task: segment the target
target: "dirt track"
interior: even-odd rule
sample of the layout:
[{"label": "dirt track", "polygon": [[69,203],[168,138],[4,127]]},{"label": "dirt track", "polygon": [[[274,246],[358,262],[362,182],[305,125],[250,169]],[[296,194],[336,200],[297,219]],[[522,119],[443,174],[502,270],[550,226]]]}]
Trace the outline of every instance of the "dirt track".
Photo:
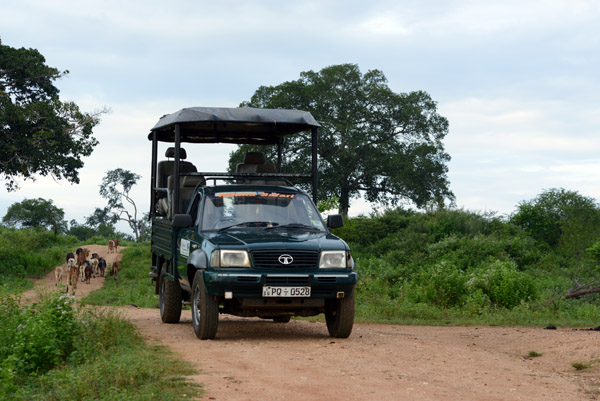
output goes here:
[{"label": "dirt track", "polygon": [[[193,334],[190,310],[184,310],[181,323],[172,325],[161,323],[158,309],[120,308],[125,317],[134,323],[150,343],[168,345],[184,359],[190,361],[201,373],[193,379],[205,385],[205,400],[444,400],[600,400],[600,362],[593,363],[590,369],[577,372],[570,363],[600,361],[600,332],[565,328],[546,330],[541,328],[393,326],[356,324],[350,339],[342,340],[329,338],[324,324],[293,320],[285,325],[257,319],[242,319],[223,316],[220,321],[216,341],[199,341]],[[77,299],[102,285],[102,279],[94,279],[90,285],[79,283]],[[533,350],[543,356],[531,358],[526,354]],[[54,286],[53,280],[43,279],[44,286]],[[100,255],[106,257],[106,247],[98,247]]]}]

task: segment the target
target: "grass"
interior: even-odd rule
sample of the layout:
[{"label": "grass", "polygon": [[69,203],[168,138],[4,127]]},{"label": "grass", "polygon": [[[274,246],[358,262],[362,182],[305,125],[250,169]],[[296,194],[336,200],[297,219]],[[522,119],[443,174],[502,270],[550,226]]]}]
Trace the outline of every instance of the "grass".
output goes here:
[{"label": "grass", "polygon": [[121,261],[122,268],[117,281],[107,276],[104,286],[83,299],[83,302],[94,305],[104,305],[123,306],[133,304],[139,307],[154,308],[158,308],[159,297],[154,292],[155,287],[148,275],[151,266],[150,243],[130,243],[127,248],[122,250],[123,257]]},{"label": "grass", "polygon": [[527,355],[531,358],[540,357],[544,354],[539,353],[535,351],[529,351]]},{"label": "grass", "polygon": [[582,371],[591,368],[592,364],[592,362],[575,362],[570,365],[578,371]]},{"label": "grass", "polygon": [[187,377],[196,373],[189,364],[179,359],[165,347],[147,345],[131,324],[112,311],[104,311],[92,307],[74,308],[72,298],[55,292],[45,295],[37,305],[21,305],[17,297],[5,297],[0,299],[1,322],[0,331],[0,399],[53,401],[106,400],[187,400],[202,396],[202,387],[189,381]]}]

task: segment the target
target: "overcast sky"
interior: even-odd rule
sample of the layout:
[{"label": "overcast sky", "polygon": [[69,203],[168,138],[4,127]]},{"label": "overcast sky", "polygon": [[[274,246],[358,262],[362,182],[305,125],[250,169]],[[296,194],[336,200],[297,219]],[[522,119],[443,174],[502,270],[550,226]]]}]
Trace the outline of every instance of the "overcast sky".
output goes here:
[{"label": "overcast sky", "polygon": [[[445,146],[452,159],[449,165],[449,177],[458,208],[509,215],[521,200],[530,200],[548,188],[564,188],[600,200],[600,3],[592,0],[547,1],[407,1],[403,0],[339,1],[137,1],[3,0],[0,15],[0,36],[4,45],[37,49],[46,57],[47,65],[71,72],[56,83],[62,99],[75,101],[84,111],[111,108],[94,133],[100,142],[80,173],[80,185],[45,178],[23,182],[19,191],[9,193],[0,181],[0,218],[11,204],[30,198],[48,198],[65,211],[67,220],[75,219],[81,224],[93,210],[106,204],[97,191],[105,171],[120,167],[143,176],[132,193],[142,213],[149,209],[150,144],[146,135],[162,115],[190,106],[236,107],[262,85],[274,85],[299,78],[300,72],[345,63],[357,63],[364,74],[371,69],[381,69],[395,93],[426,90],[438,104],[438,112],[451,122]],[[225,171],[231,145],[208,145],[200,153],[187,152],[200,171]],[[372,211],[367,202],[353,201],[351,215]]]}]

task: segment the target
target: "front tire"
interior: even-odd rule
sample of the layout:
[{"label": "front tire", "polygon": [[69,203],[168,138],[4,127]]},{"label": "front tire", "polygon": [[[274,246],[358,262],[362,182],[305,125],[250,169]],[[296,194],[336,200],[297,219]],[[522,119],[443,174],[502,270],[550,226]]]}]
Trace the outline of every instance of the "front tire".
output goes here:
[{"label": "front tire", "polygon": [[347,338],[351,334],[353,326],[355,312],[354,291],[352,290],[349,296],[339,299],[328,300],[326,304],[325,313],[326,323],[330,337],[337,338]]},{"label": "front tire", "polygon": [[166,275],[164,266],[160,273],[159,286],[160,310],[161,318],[164,323],[179,323],[181,315],[182,305],[182,291],[179,285],[179,283],[174,280],[169,279]]},{"label": "front tire", "polygon": [[215,338],[218,326],[219,306],[216,298],[208,293],[203,280],[202,272],[198,271],[195,275],[192,288],[192,318],[194,330],[197,337],[202,340],[213,339]]}]

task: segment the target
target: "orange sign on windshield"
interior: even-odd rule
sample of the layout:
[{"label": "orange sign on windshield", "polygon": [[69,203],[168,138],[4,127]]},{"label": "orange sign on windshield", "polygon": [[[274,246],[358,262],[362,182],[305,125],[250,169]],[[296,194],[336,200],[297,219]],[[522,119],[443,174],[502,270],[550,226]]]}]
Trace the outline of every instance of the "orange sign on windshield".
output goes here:
[{"label": "orange sign on windshield", "polygon": [[226,193],[221,193],[217,194],[217,197],[260,197],[281,198],[293,198],[294,194],[273,193],[263,192],[258,193],[254,192],[230,192]]}]

